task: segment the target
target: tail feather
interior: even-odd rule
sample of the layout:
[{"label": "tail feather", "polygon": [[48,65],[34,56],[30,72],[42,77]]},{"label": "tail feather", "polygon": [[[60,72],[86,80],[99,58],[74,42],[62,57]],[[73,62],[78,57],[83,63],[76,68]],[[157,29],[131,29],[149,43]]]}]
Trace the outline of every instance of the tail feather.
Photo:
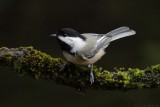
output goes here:
[{"label": "tail feather", "polygon": [[122,27],[118,28],[114,30],[107,33],[106,36],[110,36],[111,37],[111,41],[112,41],[125,37],[133,35],[137,32],[133,31],[135,30],[129,29],[129,27]]}]

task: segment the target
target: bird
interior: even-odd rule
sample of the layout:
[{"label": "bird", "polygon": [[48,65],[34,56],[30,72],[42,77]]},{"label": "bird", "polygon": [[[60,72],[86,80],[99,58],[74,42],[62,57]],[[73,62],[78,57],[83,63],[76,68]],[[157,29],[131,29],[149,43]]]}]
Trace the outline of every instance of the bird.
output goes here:
[{"label": "bird", "polygon": [[[110,43],[118,39],[122,38],[136,34],[136,32],[128,27],[127,26],[123,26],[104,34],[92,33],[80,33],[77,31],[71,28],[63,28],[59,30],[54,34],[52,34],[49,36],[55,37],[60,45],[64,57],[67,61],[67,62],[79,65],[88,65],[90,74],[90,78],[89,79],[91,84],[95,83],[94,82],[93,65],[93,64],[97,62],[98,60],[102,58],[102,56],[106,53],[105,49],[109,46]],[[60,67],[64,69],[67,63],[65,63],[65,64]]]}]

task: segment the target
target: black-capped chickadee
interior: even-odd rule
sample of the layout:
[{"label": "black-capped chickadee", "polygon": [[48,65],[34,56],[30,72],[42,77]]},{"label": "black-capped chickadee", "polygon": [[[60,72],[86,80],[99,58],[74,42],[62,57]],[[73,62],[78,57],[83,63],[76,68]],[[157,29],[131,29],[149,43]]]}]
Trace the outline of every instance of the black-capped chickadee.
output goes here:
[{"label": "black-capped chickadee", "polygon": [[105,49],[110,43],[111,42],[118,39],[129,36],[134,35],[136,32],[128,27],[122,27],[118,28],[105,34],[87,33],[83,33],[81,34],[73,29],[69,28],[62,28],[55,34],[50,35],[56,37],[58,41],[63,52],[63,54],[65,58],[67,61],[75,64],[84,65],[88,65],[90,72],[90,79],[91,85],[94,81],[93,68],[93,64],[99,60],[105,53]]}]

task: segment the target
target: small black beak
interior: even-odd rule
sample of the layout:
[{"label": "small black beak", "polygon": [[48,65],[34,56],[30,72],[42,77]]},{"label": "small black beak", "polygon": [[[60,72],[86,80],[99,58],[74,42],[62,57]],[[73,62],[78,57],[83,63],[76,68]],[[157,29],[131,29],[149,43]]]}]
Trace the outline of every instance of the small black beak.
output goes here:
[{"label": "small black beak", "polygon": [[52,34],[49,36],[56,37],[56,34]]}]

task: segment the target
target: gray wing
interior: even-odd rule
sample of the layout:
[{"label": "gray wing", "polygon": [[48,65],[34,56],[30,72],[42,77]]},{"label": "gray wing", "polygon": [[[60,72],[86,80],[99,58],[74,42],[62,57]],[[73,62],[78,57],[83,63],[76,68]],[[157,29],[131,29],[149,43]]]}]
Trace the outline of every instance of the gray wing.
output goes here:
[{"label": "gray wing", "polygon": [[83,35],[89,39],[91,39],[96,42],[93,44],[89,44],[91,45],[95,45],[95,46],[91,48],[93,49],[89,49],[91,50],[85,52],[84,54],[83,52],[83,56],[86,60],[87,59],[94,57],[97,52],[102,48],[106,48],[109,44],[111,40],[111,37],[109,36],[104,35],[106,36],[103,35],[105,34],[101,34],[89,33],[83,33],[85,34],[81,34]]},{"label": "gray wing", "polygon": [[91,39],[94,37],[96,37],[96,39],[94,38],[96,42],[95,43],[95,47],[93,48],[88,52],[84,53],[84,58],[86,58],[86,59],[94,57],[97,52],[102,48],[104,49],[108,46],[110,42],[124,37],[130,36],[135,34],[136,32],[128,27],[124,26],[125,27],[121,27],[111,31],[105,34],[88,33],[81,34],[84,35],[86,38]]}]

